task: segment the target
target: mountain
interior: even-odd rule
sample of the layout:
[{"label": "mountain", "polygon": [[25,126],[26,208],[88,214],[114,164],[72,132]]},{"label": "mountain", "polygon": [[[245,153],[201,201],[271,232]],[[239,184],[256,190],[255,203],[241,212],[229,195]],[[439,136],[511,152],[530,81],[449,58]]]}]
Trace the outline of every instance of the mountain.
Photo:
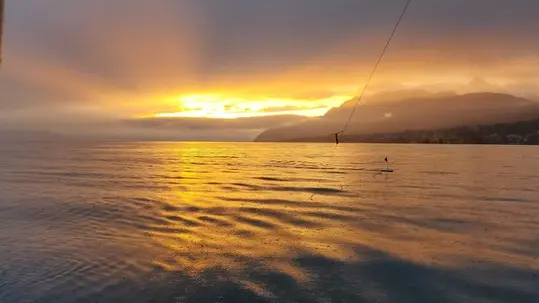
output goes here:
[{"label": "mountain", "polygon": [[[430,143],[439,144],[505,144],[532,145],[539,145],[539,117],[537,119],[508,123],[462,126],[461,127],[429,130],[406,131],[393,133],[382,133],[351,135],[345,135],[340,139],[344,142],[369,143],[419,143],[426,144]],[[310,142],[334,142],[332,137],[328,137],[322,138],[318,137],[300,139],[297,141]]]},{"label": "mountain", "polygon": [[[506,94],[494,93],[473,93],[460,95],[452,93],[441,93],[437,94],[415,91],[407,91],[400,94],[396,92],[374,96],[358,106],[346,130],[346,135],[355,135],[383,133],[392,133],[408,131],[450,128],[471,125],[480,125],[502,123],[509,123],[534,119],[539,117],[539,102]],[[325,116],[304,122],[284,127],[271,128],[261,133],[255,140],[260,142],[269,141],[324,141],[333,134],[341,130],[352,111],[355,100],[349,100],[339,107],[331,109]]]}]

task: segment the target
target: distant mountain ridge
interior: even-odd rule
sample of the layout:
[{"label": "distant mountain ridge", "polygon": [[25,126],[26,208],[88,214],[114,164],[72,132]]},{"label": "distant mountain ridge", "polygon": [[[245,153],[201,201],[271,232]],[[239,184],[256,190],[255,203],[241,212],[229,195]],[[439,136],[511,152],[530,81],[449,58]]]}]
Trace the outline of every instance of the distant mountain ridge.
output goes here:
[{"label": "distant mountain ridge", "polygon": [[[346,143],[401,143],[440,144],[506,144],[529,145],[539,145],[539,118],[535,118],[537,119],[508,123],[462,126],[458,127],[432,130],[423,130],[407,131],[391,133],[376,133],[370,134],[348,135],[341,137],[341,142]],[[304,138],[296,140],[288,140],[294,142],[334,142],[333,137],[314,137],[312,138]]]},{"label": "distant mountain ridge", "polygon": [[[401,94],[394,92],[372,97],[359,105],[347,129],[346,134],[351,136],[381,133],[393,133],[411,131],[445,129],[471,125],[482,125],[517,122],[531,120],[539,117],[539,102],[507,94],[483,92],[458,95],[453,93],[431,93],[419,91],[406,91]],[[268,129],[260,134],[254,141],[261,142],[298,141],[325,141],[330,134],[340,131],[351,112],[355,100],[349,100],[339,107],[331,109],[325,116],[289,126]]]}]

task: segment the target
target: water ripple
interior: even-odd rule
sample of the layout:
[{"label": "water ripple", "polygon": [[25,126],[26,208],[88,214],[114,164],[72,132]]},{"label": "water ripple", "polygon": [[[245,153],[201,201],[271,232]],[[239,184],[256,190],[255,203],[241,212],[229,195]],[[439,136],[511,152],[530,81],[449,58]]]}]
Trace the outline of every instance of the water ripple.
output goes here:
[{"label": "water ripple", "polygon": [[[504,149],[496,147],[457,147],[401,145],[347,145],[332,159],[332,145],[310,144],[109,143],[94,145],[0,147],[0,302],[397,302],[539,302],[539,237],[539,193],[536,189],[536,177],[528,171],[539,171],[539,153],[534,149]],[[390,154],[396,173],[373,177],[385,164],[381,155]],[[482,155],[481,162],[476,162],[477,153]]]}]

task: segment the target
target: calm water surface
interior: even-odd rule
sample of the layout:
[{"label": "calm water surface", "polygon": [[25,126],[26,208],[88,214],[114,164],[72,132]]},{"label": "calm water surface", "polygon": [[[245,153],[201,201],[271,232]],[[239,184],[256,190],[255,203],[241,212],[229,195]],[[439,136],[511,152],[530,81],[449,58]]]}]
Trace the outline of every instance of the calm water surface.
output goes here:
[{"label": "calm water surface", "polygon": [[[381,145],[341,145],[336,149],[330,144],[117,143],[53,144],[35,143],[0,146],[0,302],[539,302],[539,147]],[[396,172],[389,174],[376,174],[384,166],[385,155]]]}]

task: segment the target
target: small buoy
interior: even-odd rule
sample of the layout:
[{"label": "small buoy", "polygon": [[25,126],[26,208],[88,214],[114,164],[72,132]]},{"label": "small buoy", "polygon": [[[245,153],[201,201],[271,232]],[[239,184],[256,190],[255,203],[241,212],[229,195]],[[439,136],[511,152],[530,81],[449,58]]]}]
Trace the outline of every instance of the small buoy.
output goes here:
[{"label": "small buoy", "polygon": [[386,169],[381,169],[381,172],[387,172],[385,173],[393,172],[393,169],[389,168],[389,164],[388,159],[386,156],[384,160],[386,163]]}]

